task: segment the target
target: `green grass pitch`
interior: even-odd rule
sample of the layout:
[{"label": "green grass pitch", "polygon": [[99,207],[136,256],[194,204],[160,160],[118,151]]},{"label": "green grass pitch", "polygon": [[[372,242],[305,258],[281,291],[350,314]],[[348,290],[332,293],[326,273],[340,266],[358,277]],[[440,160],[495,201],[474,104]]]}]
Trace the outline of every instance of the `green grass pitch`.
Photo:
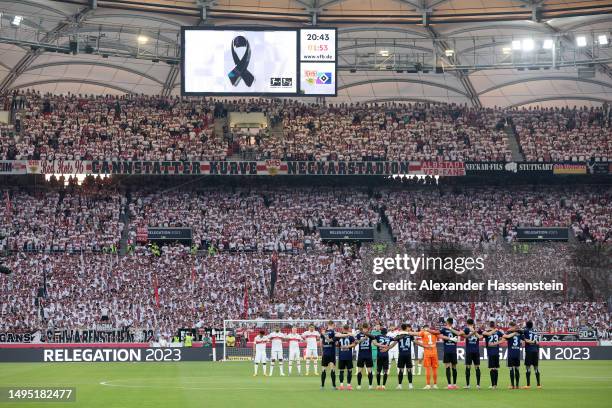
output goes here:
[{"label": "green grass pitch", "polygon": [[[252,362],[116,363],[0,363],[0,387],[15,386],[71,386],[77,389],[77,401],[70,403],[0,403],[0,408],[36,406],[85,408],[168,407],[301,407],[346,406],[354,407],[391,406],[406,406],[398,404],[421,404],[415,406],[468,406],[472,408],[509,406],[518,407],[567,407],[592,408],[612,406],[612,361],[546,361],[541,364],[543,389],[508,390],[509,377],[507,368],[501,369],[499,390],[488,390],[489,376],[487,368],[483,370],[481,390],[446,390],[444,370],[441,366],[438,377],[441,390],[422,390],[425,375],[415,376],[415,390],[396,390],[397,379],[394,367],[385,391],[366,390],[333,391],[328,387],[321,392],[319,378],[314,376],[294,376],[280,377],[276,368],[274,377],[252,377]],[[460,364],[458,382],[461,387],[464,383],[464,366]],[[525,385],[524,368],[521,367],[521,384]],[[353,386],[357,382],[354,375]]]}]

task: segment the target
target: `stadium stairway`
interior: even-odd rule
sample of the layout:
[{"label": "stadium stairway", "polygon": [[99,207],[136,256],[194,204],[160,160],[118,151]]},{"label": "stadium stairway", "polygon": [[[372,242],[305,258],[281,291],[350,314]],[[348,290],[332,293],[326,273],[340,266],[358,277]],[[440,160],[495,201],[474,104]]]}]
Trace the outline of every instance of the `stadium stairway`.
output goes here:
[{"label": "stadium stairway", "polygon": [[243,155],[242,155],[239,153],[234,153],[228,156],[227,155],[227,160],[234,161],[239,161],[244,159]]},{"label": "stadium stairway", "polygon": [[120,219],[123,223],[123,229],[121,233],[121,237],[119,247],[119,254],[122,256],[126,255],[127,251],[128,242],[129,234],[129,228],[131,221],[129,206],[129,204],[132,200],[131,193],[128,191],[126,194],[126,199],[123,207],[123,211],[120,216]]},{"label": "stadium stairway", "polygon": [[283,122],[281,121],[273,125],[270,124],[269,131],[270,129],[270,137],[277,138],[283,138],[284,136],[284,129]]},{"label": "stadium stairway", "polygon": [[264,137],[271,139],[280,140],[282,140],[285,136],[283,122],[281,121],[277,123],[273,124],[272,125],[268,119],[269,130],[268,135]]},{"label": "stadium stairway", "polygon": [[221,139],[224,135],[224,127],[228,124],[228,120],[227,116],[225,117],[215,118],[214,121],[214,133],[217,138],[221,137]]},{"label": "stadium stairway", "polygon": [[569,228],[568,241],[569,242],[573,244],[578,242],[578,240],[574,232],[573,228]]},{"label": "stadium stairway", "polygon": [[524,156],[521,151],[518,141],[516,133],[514,132],[514,128],[510,123],[505,126],[504,130],[508,136],[508,140],[509,146],[511,150],[512,156],[512,160],[516,162],[520,161],[524,161]]},{"label": "stadium stairway", "polygon": [[[25,109],[18,110],[12,109],[9,112],[9,123],[15,126],[18,113],[21,119],[25,118],[26,114],[27,113]],[[16,136],[19,136],[20,139],[24,132],[24,128],[23,124],[20,127],[19,132],[16,132]],[[22,122],[23,123],[23,119]]]},{"label": "stadium stairway", "polygon": [[382,209],[381,212],[381,220],[378,224],[374,231],[374,241],[379,242],[392,243],[396,241],[392,233],[392,231],[387,218]]}]

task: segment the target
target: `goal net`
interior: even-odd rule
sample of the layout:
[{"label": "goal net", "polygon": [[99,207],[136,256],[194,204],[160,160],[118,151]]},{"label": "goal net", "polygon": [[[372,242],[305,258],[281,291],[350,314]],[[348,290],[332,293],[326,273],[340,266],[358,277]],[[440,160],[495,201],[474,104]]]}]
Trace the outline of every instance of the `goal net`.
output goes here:
[{"label": "goal net", "polygon": [[[271,319],[257,319],[255,320],[224,320],[223,331],[222,335],[223,339],[223,361],[242,361],[251,360],[253,356],[253,341],[261,329],[264,330],[266,335],[278,328],[282,333],[287,334],[291,332],[291,327],[296,327],[299,334],[308,330],[309,325],[314,325],[317,331],[327,327],[328,320],[316,319],[312,320],[296,319],[291,320]],[[283,346],[284,358],[288,358],[288,343],[283,342]],[[336,320],[332,319],[338,329],[347,321],[345,320]],[[305,348],[305,342],[300,342],[300,350],[303,352]],[[319,357],[321,354],[321,350],[319,350]]]}]

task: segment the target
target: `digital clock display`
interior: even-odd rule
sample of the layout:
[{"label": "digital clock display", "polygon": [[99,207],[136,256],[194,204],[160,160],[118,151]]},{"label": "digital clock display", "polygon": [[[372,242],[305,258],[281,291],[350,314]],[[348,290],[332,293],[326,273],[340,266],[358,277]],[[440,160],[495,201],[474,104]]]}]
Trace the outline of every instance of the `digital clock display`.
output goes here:
[{"label": "digital clock display", "polygon": [[309,44],[305,46],[308,52],[317,52],[319,51],[324,52],[328,51],[328,45],[326,44]]},{"label": "digital clock display", "polygon": [[337,96],[337,54],[337,33],[336,29],[330,28],[305,28],[300,30],[300,88],[299,93],[306,96]]},{"label": "digital clock display", "polygon": [[329,33],[318,34],[314,33],[307,33],[305,38],[309,41],[329,41],[330,37]]},{"label": "digital clock display", "polygon": [[334,62],[336,59],[336,29],[300,29],[300,57],[301,61],[324,62]]}]

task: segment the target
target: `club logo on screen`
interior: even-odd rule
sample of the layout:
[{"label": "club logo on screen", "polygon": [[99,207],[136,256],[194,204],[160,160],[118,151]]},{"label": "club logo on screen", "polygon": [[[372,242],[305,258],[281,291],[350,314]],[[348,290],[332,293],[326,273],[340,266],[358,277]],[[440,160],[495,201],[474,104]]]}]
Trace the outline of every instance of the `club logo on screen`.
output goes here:
[{"label": "club logo on screen", "polygon": [[[238,86],[238,85],[242,79],[249,88],[251,86],[255,79],[251,72],[247,70],[250,61],[251,53],[250,44],[246,38],[242,36],[237,36],[232,40],[231,51],[233,60],[236,65],[229,73],[228,76],[233,86]],[[239,59],[236,49],[246,47],[244,55]]]},{"label": "club logo on screen", "polygon": [[332,83],[332,75],[331,73],[323,72],[322,73],[318,73],[318,75],[316,81],[317,84],[323,84],[328,85]]},{"label": "club logo on screen", "polygon": [[305,81],[312,85],[332,85],[332,72],[322,72],[311,70],[305,70]]}]

